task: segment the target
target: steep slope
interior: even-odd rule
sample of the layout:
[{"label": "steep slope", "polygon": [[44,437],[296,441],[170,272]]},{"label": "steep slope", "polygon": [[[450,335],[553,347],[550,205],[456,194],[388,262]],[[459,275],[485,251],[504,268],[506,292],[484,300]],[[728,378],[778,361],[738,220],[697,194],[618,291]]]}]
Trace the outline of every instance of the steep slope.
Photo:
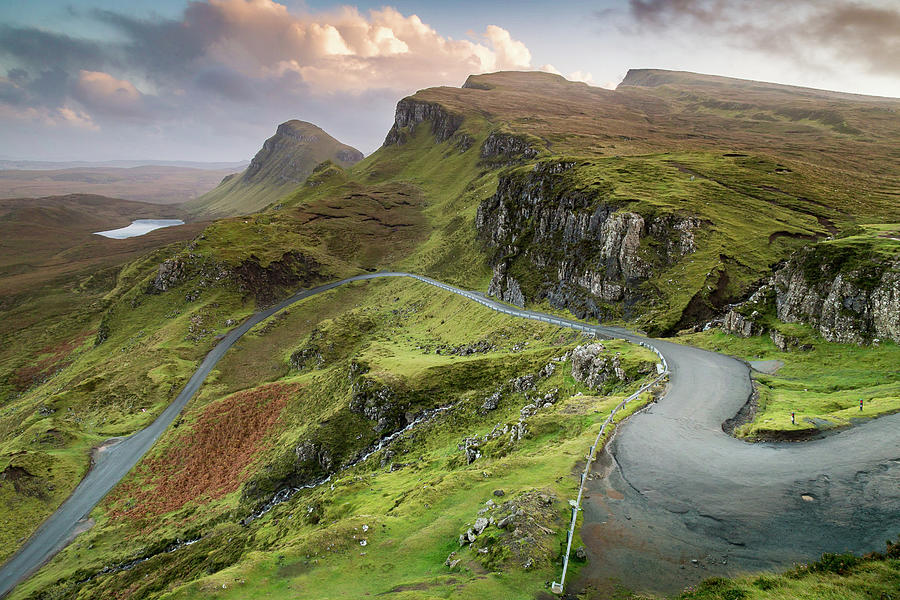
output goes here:
[{"label": "steep slope", "polygon": [[532,302],[547,299],[554,306],[605,319],[621,317],[636,319],[654,331],[669,331],[715,315],[724,305],[743,296],[774,265],[804,243],[852,229],[857,223],[891,221],[900,184],[895,168],[900,122],[896,117],[900,101],[683,73],[633,71],[615,92],[590,87],[547,74],[503,73],[470,77],[464,87],[427,89],[400,103],[396,124],[385,144],[403,143],[403,132],[430,118],[435,140],[447,139],[473,121],[487,119],[494,131],[479,151],[487,164],[498,151],[510,153],[497,139],[518,140],[518,152],[499,162],[504,165],[542,155],[562,155],[561,159],[540,161],[538,166],[501,170],[496,194],[481,204],[476,226],[490,253],[494,275],[490,290],[509,300]]},{"label": "steep slope", "polygon": [[[470,77],[463,88],[426,89],[398,103],[395,122],[381,149],[348,170],[326,161],[255,216],[219,219],[188,244],[168,247],[125,267],[74,330],[61,319],[35,358],[52,358],[53,369],[6,396],[0,423],[0,467],[31,472],[20,491],[8,478],[1,484],[17,526],[0,530],[9,553],[74,486],[87,464],[86,451],[109,436],[128,434],[158,416],[212,344],[251,311],[298,288],[366,271],[399,268],[492,293],[519,304],[542,304],[666,332],[696,323],[745,295],[802,245],[895,217],[896,99],[825,99],[777,86],[740,107],[721,107],[740,92],[680,73],[676,83],[602,90],[543,73],[500,73]],[[384,282],[371,293],[350,286],[260,325],[233,349],[155,452],[93,514],[98,526],[51,562],[16,597],[200,596],[243,593],[242,580],[260,597],[287,584],[311,597],[436,589],[438,595],[465,585],[471,597],[530,597],[550,577],[568,508],[550,496],[572,492],[568,474],[593,438],[589,429],[631,388],[632,377],[592,391],[576,379],[564,356],[581,341],[549,327],[521,328],[497,316],[472,311],[437,292],[401,282]],[[521,506],[542,528],[489,529],[475,549],[460,550],[459,539],[488,500]],[[441,416],[405,433],[358,465],[354,461],[402,427],[443,408]],[[269,515],[250,519],[285,489],[313,484],[332,474],[329,485],[301,489]],[[608,366],[618,351],[637,377],[647,357],[626,346],[609,346]],[[774,114],[767,106],[808,107],[798,118]],[[516,551],[537,546],[544,556],[531,563]],[[817,112],[826,105],[853,129]],[[544,372],[534,390],[519,379]],[[263,159],[252,175],[271,180]],[[338,577],[354,567],[368,578]],[[35,324],[13,341],[45,330]],[[559,401],[539,403],[555,387]],[[840,161],[841,144],[855,154]],[[520,439],[518,422],[531,419]]]},{"label": "steep slope", "polygon": [[185,204],[185,209],[195,215],[218,217],[256,212],[275,201],[301,184],[321,162],[330,161],[344,167],[354,164],[364,157],[359,151],[340,142],[315,125],[300,120],[291,120],[279,125],[274,136],[266,140],[245,171],[225,177],[217,188]]}]

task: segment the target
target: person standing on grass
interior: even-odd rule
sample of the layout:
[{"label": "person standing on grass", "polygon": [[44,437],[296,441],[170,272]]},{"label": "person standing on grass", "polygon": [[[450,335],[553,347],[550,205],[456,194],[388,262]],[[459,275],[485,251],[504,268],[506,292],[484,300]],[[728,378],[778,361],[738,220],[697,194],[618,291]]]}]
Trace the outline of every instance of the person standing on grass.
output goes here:
[{"label": "person standing on grass", "polygon": [[793,425],[795,424],[795,414],[792,410],[791,415],[792,426]]},{"label": "person standing on grass", "polygon": [[860,398],[859,401],[859,410],[862,411],[863,411],[863,398]]}]

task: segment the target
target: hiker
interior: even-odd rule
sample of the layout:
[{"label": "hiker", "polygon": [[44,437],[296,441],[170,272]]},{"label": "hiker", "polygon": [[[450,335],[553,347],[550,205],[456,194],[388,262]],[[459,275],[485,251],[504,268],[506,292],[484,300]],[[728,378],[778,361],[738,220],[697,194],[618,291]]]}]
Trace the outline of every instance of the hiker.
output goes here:
[{"label": "hiker", "polygon": [[791,417],[792,425],[795,424],[795,414],[792,410]]},{"label": "hiker", "polygon": [[859,400],[859,410],[862,411],[863,411],[863,400],[861,397]]}]

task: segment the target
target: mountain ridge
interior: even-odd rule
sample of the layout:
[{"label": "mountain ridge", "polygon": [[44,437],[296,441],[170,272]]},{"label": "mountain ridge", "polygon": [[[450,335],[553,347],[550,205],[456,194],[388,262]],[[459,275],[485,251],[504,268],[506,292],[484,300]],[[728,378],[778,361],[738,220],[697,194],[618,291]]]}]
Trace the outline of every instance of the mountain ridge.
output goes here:
[{"label": "mountain ridge", "polygon": [[[752,293],[780,263],[805,246],[832,247],[849,274],[875,250],[896,249],[896,227],[869,228],[896,216],[892,106],[859,102],[708,86],[595,88],[550,74],[513,72],[471,76],[462,88],[429,88],[400,101],[384,146],[349,169],[327,162],[259,213],[216,220],[188,243],[162,248],[79,290],[85,300],[78,320],[53,319],[54,329],[34,326],[6,337],[21,346],[13,361],[0,362],[0,393],[7,402],[0,429],[0,462],[20,483],[0,482],[0,491],[28,510],[0,508],[15,524],[0,528],[8,552],[76,485],[88,447],[107,436],[126,436],[157,418],[213,345],[252,312],[278,302],[296,290],[369,272],[405,270],[556,315],[571,313],[656,333],[703,329],[707,319]],[[615,398],[631,393],[630,385],[655,371],[644,349],[610,341],[573,337],[546,323],[524,327],[415,282],[385,281],[336,289],[258,325],[229,353],[155,450],[95,509],[96,525],[13,595],[191,598],[219,593],[262,596],[291,585],[299,597],[354,596],[426,589],[468,597],[530,598],[557,575],[576,479],[571,476]],[[699,330],[688,338],[749,360],[776,358],[790,376],[767,378],[754,426],[788,437],[818,432],[817,419],[856,418],[857,391],[868,396],[865,415],[887,414],[897,403],[897,345],[833,345],[801,323],[775,323],[785,312],[760,306],[760,323],[797,338],[786,353],[767,337],[740,338]],[[810,375],[837,351],[852,373],[846,390]],[[675,572],[695,582],[701,576],[724,575],[740,563],[733,556]],[[593,365],[600,385],[591,388],[577,378],[576,357]],[[795,276],[818,278],[830,290],[829,274],[798,263]],[[601,544],[614,566],[629,545]],[[609,524],[620,531],[642,521],[637,512]],[[875,274],[859,273],[858,289],[876,285]],[[846,506],[816,488],[814,501]],[[369,577],[334,577],[360,567]],[[804,419],[784,418],[802,402]],[[221,494],[197,494],[208,480]],[[664,553],[666,558],[693,556],[691,549]],[[263,152],[255,176],[272,164]]]},{"label": "mountain ridge", "polygon": [[318,165],[326,161],[331,161],[341,167],[348,167],[363,159],[363,154],[354,148],[340,142],[314,124],[295,119],[284,122],[278,126],[274,135],[267,139],[243,172],[226,176],[216,188],[194,200],[185,203],[184,207],[191,214],[204,217],[227,216],[256,212],[302,184]]}]

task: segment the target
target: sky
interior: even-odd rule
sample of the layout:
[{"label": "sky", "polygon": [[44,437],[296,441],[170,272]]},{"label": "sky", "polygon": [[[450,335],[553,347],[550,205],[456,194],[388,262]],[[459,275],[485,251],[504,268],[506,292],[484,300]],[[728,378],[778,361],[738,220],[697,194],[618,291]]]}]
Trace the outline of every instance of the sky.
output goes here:
[{"label": "sky", "polygon": [[496,2],[464,0],[335,3],[322,0],[0,0],[0,159],[45,160],[145,160],[237,161],[251,158],[279,123],[294,118],[310,121],[367,154],[378,148],[391,125],[397,100],[420,89],[440,85],[460,86],[468,74],[501,70],[545,70],[598,86],[614,88],[630,68],[675,69],[873,95],[900,97],[900,0],[608,0],[557,2],[526,0]]}]

